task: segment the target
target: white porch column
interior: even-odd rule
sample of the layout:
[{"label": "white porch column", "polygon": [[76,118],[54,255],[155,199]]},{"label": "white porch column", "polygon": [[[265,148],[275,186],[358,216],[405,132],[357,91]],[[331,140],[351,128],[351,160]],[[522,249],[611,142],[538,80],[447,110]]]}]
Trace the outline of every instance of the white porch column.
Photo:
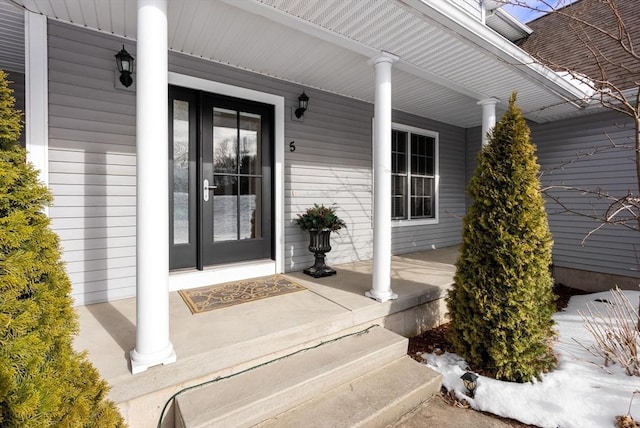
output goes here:
[{"label": "white porch column", "polygon": [[489,141],[488,137],[488,133],[492,130],[496,123],[496,110],[495,105],[499,102],[498,98],[491,98],[485,99],[477,102],[477,104],[482,106],[482,147],[486,146]]},{"label": "white porch column", "polygon": [[137,234],[137,262],[136,345],[131,354],[131,366],[133,375],[153,366],[175,362],[176,357],[169,335],[169,260],[168,243],[168,72],[167,13],[167,0],[137,0],[136,117],[137,190],[136,214]]},{"label": "white porch column", "polygon": [[365,293],[366,296],[382,302],[398,298],[397,294],[393,293],[390,282],[391,276],[391,149],[392,115],[391,70],[392,64],[400,58],[389,53],[384,52],[369,62],[374,65],[375,71],[374,139],[374,206],[373,255],[373,280],[372,289]]}]

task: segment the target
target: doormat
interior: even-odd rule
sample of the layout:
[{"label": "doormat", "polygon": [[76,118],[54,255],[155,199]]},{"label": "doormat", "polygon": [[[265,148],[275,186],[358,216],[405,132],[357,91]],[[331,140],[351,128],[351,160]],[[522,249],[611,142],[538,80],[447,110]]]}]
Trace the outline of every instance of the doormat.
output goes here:
[{"label": "doormat", "polygon": [[200,313],[244,303],[304,290],[306,290],[306,288],[281,275],[274,275],[272,276],[262,277],[191,289],[183,290],[179,290],[179,293],[193,314]]}]

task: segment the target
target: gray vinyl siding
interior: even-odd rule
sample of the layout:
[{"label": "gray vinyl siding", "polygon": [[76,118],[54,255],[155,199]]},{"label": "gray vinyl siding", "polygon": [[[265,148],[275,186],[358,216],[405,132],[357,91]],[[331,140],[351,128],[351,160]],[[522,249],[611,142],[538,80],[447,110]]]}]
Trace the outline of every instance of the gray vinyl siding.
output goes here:
[{"label": "gray vinyl siding", "polygon": [[24,47],[25,36],[24,25],[24,12],[21,6],[12,3],[8,1],[0,1],[0,70],[17,72],[23,74],[25,70]]},{"label": "gray vinyl siding", "polygon": [[[114,55],[121,47],[122,39],[49,20],[49,179],[55,200],[50,212],[53,228],[59,234],[77,305],[135,296],[136,268],[136,241],[135,220],[136,210],[135,91],[115,89]],[[313,256],[308,250],[308,235],[295,225],[296,216],[315,203],[334,204],[348,227],[332,237],[332,250],[328,255],[328,263],[336,264],[372,258],[372,104],[301,86],[186,55],[169,52],[169,69],[174,72],[282,96],[285,100],[284,222],[285,271],[300,271],[313,262]],[[465,133],[464,129],[397,112],[393,121],[438,132],[440,136],[440,223],[435,225],[393,228],[393,252],[398,253],[455,245],[460,242],[460,218],[464,211],[465,161]],[[292,111],[303,88],[311,99],[303,122],[292,120]],[[125,40],[126,49],[136,57],[135,44]],[[293,141],[297,150],[291,152],[288,144]]]},{"label": "gray vinyl siding", "polygon": [[446,247],[460,244],[462,227],[461,218],[465,212],[465,172],[466,168],[465,161],[466,144],[465,129],[400,112],[394,112],[393,122],[439,133],[439,173],[440,177],[438,193],[439,201],[439,220],[437,224],[422,225],[416,226],[406,225],[393,227],[392,234],[392,253],[397,254]]},{"label": "gray vinyl siding", "polygon": [[[78,304],[85,304],[131,296],[135,294],[136,263],[135,252],[135,92],[114,89],[114,54],[123,42],[119,39],[50,20],[48,24],[49,86],[49,183],[54,196],[54,204],[50,210],[52,226],[60,237],[66,266],[73,288],[72,294]],[[135,55],[133,43],[127,43],[127,49]]]},{"label": "gray vinyl siding", "polygon": [[[607,150],[593,155],[579,156],[593,152],[596,147],[611,146],[611,142],[619,144],[633,144],[633,124],[625,117],[608,111],[575,119],[565,120],[543,125],[531,125],[533,141],[537,144],[539,160],[543,172],[542,186],[557,185],[573,186],[594,190],[598,188],[613,195],[624,195],[630,190],[637,195],[638,191],[632,149]],[[640,236],[637,232],[617,226],[608,226],[596,232],[581,245],[582,241],[590,231],[598,227],[599,222],[574,214],[561,213],[562,207],[547,197],[547,208],[550,226],[554,240],[553,258],[555,266],[640,278],[639,266]],[[557,190],[553,194],[573,210],[583,213],[601,212],[609,205],[605,200],[566,190]]]}]

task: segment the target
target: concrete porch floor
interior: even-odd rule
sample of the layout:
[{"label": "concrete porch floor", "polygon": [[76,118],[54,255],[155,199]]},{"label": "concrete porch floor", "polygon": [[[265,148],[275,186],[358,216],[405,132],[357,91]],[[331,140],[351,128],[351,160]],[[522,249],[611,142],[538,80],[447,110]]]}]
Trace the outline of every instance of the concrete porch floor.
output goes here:
[{"label": "concrete porch floor", "polygon": [[[331,266],[338,272],[336,276],[315,279],[298,271],[285,275],[304,286],[307,290],[193,315],[177,292],[170,293],[170,334],[178,362],[164,366],[158,366],[136,375],[130,374],[128,354],[135,346],[135,298],[85,306],[76,308],[79,315],[81,330],[74,343],[78,350],[86,350],[90,359],[111,386],[110,398],[118,404],[124,417],[132,427],[157,426],[162,408],[172,395],[184,388],[222,376],[226,376],[336,337],[377,324],[408,337],[442,323],[445,312],[444,296],[452,282],[458,246],[395,256],[392,260],[392,290],[399,295],[398,300],[380,303],[363,296],[372,286],[372,261],[366,261]],[[171,410],[161,426],[174,426]]]}]

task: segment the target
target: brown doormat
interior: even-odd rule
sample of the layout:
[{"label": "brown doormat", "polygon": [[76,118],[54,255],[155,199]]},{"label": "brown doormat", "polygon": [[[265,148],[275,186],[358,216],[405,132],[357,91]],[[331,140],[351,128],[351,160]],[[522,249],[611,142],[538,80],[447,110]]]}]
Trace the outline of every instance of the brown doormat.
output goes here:
[{"label": "brown doormat", "polygon": [[193,314],[199,313],[231,306],[242,303],[249,302],[280,295],[287,294],[298,291],[306,290],[306,288],[288,279],[281,275],[275,275],[271,276],[263,277],[191,289],[183,290],[179,290],[179,293]]}]

